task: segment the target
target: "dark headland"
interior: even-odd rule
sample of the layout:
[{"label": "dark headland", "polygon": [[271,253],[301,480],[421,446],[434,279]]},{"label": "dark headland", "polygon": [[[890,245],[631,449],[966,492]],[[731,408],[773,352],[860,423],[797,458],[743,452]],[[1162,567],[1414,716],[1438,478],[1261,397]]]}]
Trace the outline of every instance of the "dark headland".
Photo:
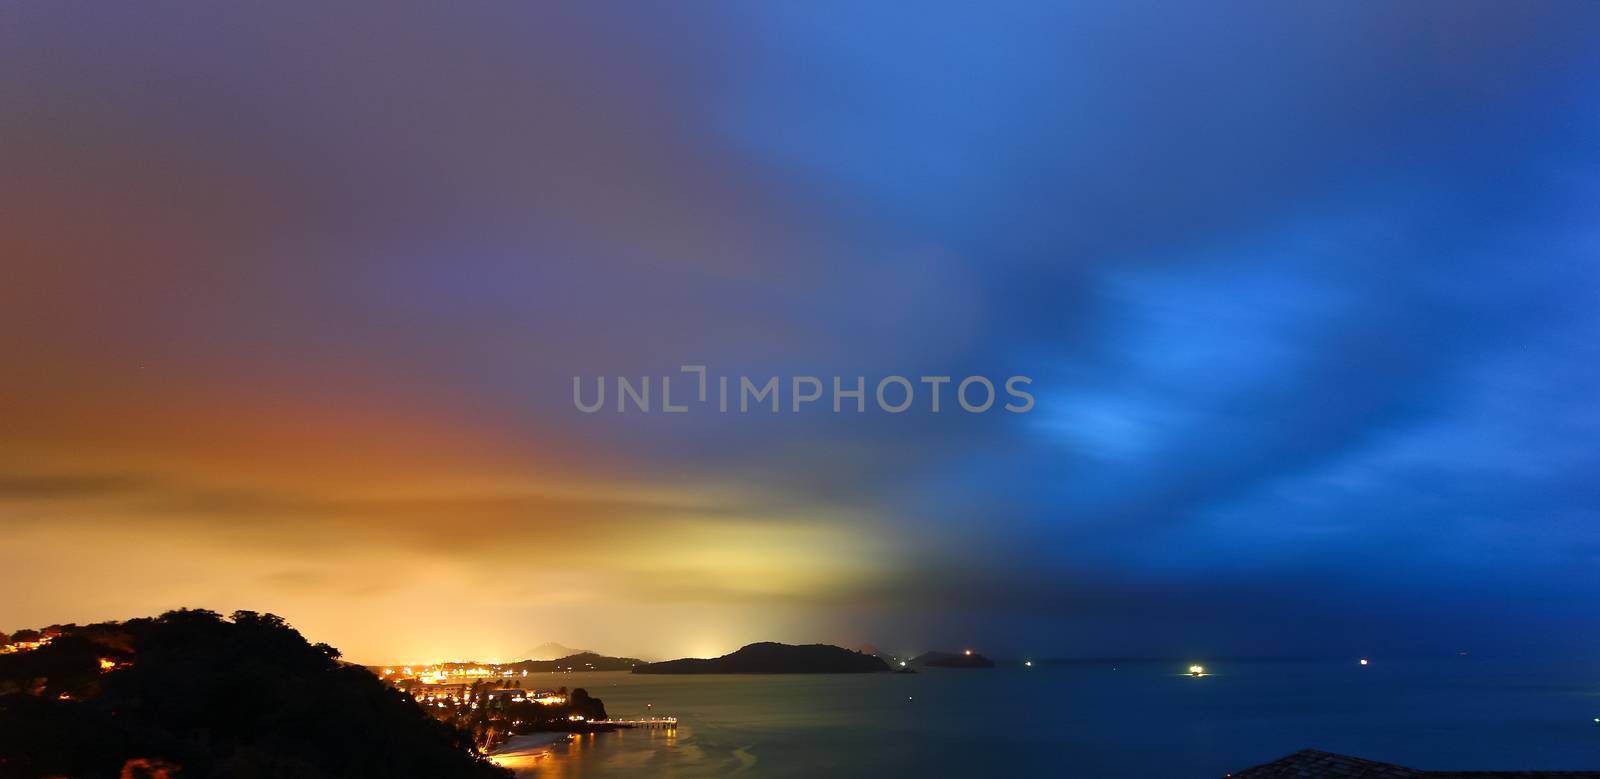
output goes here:
[{"label": "dark headland", "polygon": [[792,645],[770,642],[762,642],[748,645],[732,653],[712,659],[689,658],[639,665],[632,669],[634,673],[653,674],[768,674],[791,673],[861,673],[886,672],[890,669],[880,658],[831,645],[820,644]]},{"label": "dark headland", "polygon": [[1538,777],[1564,777],[1568,779],[1595,779],[1600,776],[1600,772],[1584,771],[1441,771],[1415,769],[1388,763],[1384,763],[1338,754],[1306,749],[1271,762],[1228,775],[1240,779],[1528,779]]},{"label": "dark headland", "polygon": [[[508,773],[480,756],[472,733],[438,717],[446,709],[422,706],[363,667],[339,662],[339,651],[325,644],[311,644],[278,616],[242,610],[227,618],[205,610],[179,610],[158,617],[87,625],[60,625],[18,632],[0,659],[0,777],[64,776],[79,779],[116,779],[120,777],[293,777],[308,779],[509,779]],[[603,711],[596,701],[587,708]]]}]

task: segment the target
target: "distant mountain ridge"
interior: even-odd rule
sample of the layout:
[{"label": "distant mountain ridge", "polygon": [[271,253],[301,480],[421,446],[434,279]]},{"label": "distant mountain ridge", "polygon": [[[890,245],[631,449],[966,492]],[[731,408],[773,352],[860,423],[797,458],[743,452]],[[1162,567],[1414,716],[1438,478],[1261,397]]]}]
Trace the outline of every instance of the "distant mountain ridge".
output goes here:
[{"label": "distant mountain ridge", "polygon": [[544,661],[557,660],[583,654],[599,654],[593,650],[572,648],[553,642],[547,642],[522,653],[521,659],[527,660]]},{"label": "distant mountain ridge", "polygon": [[863,673],[886,672],[890,669],[880,658],[836,646],[823,644],[789,645],[773,642],[761,642],[748,645],[730,654],[710,659],[688,658],[641,665],[632,669],[635,674],[740,674],[807,673]]},{"label": "distant mountain ridge", "polygon": [[504,666],[516,670],[526,670],[531,673],[565,671],[606,671],[629,670],[641,665],[646,665],[645,661],[635,658],[605,656],[592,652],[583,652],[551,660],[524,660]]}]

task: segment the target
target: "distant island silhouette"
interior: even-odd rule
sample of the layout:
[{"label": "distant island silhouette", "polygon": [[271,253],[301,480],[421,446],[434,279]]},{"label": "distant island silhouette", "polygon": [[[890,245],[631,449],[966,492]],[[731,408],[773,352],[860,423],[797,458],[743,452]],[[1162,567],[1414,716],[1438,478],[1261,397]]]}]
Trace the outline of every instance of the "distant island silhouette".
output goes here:
[{"label": "distant island silhouette", "polygon": [[881,658],[827,644],[791,645],[772,642],[762,642],[748,645],[730,654],[708,659],[688,658],[639,665],[632,669],[634,673],[645,674],[773,674],[796,673],[869,673],[890,671]]},{"label": "distant island silhouette", "polygon": [[966,652],[959,653],[935,651],[930,651],[917,656],[910,661],[912,665],[943,668],[995,668],[994,661],[981,654]]}]

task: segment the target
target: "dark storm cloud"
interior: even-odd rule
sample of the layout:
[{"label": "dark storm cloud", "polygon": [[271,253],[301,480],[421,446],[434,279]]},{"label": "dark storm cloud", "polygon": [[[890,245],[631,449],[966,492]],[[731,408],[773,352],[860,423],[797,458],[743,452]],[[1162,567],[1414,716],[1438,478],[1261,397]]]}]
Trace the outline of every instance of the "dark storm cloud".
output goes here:
[{"label": "dark storm cloud", "polygon": [[36,475],[0,475],[0,498],[17,501],[37,501],[74,500],[125,495],[143,490],[151,486],[147,480],[137,476],[118,474],[68,475],[58,474]]}]

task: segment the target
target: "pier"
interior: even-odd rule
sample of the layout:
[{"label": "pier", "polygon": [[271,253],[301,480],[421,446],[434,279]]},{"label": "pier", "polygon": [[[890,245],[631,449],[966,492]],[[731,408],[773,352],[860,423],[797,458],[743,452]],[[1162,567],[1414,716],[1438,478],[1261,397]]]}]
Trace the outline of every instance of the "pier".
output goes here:
[{"label": "pier", "polygon": [[678,721],[677,717],[650,717],[648,718],[591,720],[591,724],[613,725],[642,728],[658,728],[675,729]]}]

